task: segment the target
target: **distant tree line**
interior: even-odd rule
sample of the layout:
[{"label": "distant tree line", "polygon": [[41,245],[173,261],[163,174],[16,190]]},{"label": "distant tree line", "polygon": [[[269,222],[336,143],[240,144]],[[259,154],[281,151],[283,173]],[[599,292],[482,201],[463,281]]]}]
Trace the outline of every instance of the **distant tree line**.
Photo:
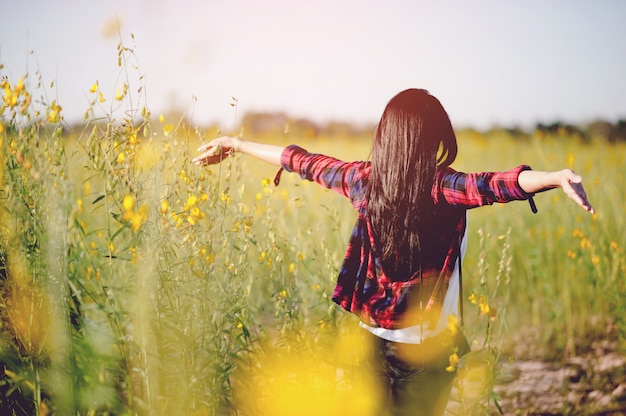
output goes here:
[{"label": "distant tree line", "polygon": [[[357,125],[349,122],[333,121],[325,123],[318,123],[306,118],[290,118],[287,114],[280,112],[249,112],[242,118],[242,124],[246,132],[254,135],[271,133],[278,134],[290,133],[303,137],[316,137],[322,135],[337,137],[371,136],[375,128],[374,124]],[[577,125],[560,122],[556,122],[548,124],[538,123],[530,131],[519,127],[507,128],[493,128],[497,130],[503,130],[515,138],[528,138],[532,136],[575,137],[583,141],[604,140],[611,143],[626,142],[626,120],[619,120],[615,123],[602,120],[597,120],[585,125]],[[487,130],[484,134],[490,134]]]},{"label": "distant tree line", "polygon": [[577,136],[585,141],[589,141],[593,139],[602,139],[611,143],[626,142],[626,120],[619,120],[615,123],[611,123],[607,121],[597,120],[582,127],[570,124],[558,122],[547,124],[538,123],[534,131],[555,136]]}]

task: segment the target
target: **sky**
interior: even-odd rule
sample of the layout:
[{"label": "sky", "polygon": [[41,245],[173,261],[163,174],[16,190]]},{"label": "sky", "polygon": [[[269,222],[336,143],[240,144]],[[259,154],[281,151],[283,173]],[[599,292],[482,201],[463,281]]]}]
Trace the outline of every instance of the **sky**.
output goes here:
[{"label": "sky", "polygon": [[[22,0],[3,3],[0,30],[0,74],[15,82],[21,75],[39,72],[46,82],[55,81],[50,93],[62,106],[66,121],[80,121],[89,105],[91,86],[97,81],[105,97],[113,97],[130,68],[130,90],[144,84],[143,94],[151,113],[184,112],[197,125],[217,122],[225,129],[235,128],[242,115],[249,111],[278,111],[319,122],[340,121],[369,124],[377,122],[388,100],[406,88],[426,88],[442,102],[455,126],[479,128],[525,126],[558,121],[579,124],[601,119],[613,122],[626,117],[626,1],[538,0],[511,1],[491,0],[427,0],[263,0],[110,0],[106,1],[64,0]],[[117,66],[117,44],[121,42],[135,51],[126,73]]]}]

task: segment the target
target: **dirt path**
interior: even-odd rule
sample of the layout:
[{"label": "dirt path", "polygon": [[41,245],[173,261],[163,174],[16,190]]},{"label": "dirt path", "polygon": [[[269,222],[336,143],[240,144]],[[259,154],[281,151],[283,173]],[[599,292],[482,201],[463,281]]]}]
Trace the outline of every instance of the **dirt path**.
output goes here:
[{"label": "dirt path", "polygon": [[499,402],[505,414],[510,415],[621,415],[626,414],[626,381],[625,372],[626,358],[620,354],[611,352],[599,357],[590,356],[573,358],[560,365],[535,361],[521,361],[506,365],[505,370],[514,377],[498,382],[494,390],[501,398]]},{"label": "dirt path", "polygon": [[[501,365],[495,385],[494,390],[499,398],[498,402],[504,415],[626,415],[626,355],[619,353],[616,343],[598,342],[591,351],[558,364],[544,362],[537,360],[519,360]],[[495,405],[490,405],[487,414],[499,414]],[[454,412],[454,405],[450,414],[463,414],[463,412]]]}]

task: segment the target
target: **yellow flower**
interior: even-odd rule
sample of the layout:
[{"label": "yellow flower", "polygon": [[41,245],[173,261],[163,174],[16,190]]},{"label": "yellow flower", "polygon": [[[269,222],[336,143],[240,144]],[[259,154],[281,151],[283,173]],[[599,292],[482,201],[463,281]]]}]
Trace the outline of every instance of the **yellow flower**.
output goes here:
[{"label": "yellow flower", "polygon": [[48,122],[53,123],[55,123],[59,121],[60,120],[60,116],[58,112],[54,109],[50,109],[48,113]]},{"label": "yellow flower", "polygon": [[4,95],[3,99],[6,105],[8,105],[12,108],[15,104],[17,102],[17,98],[18,97],[14,96],[13,92],[9,83],[5,81],[4,88]]},{"label": "yellow flower", "polygon": [[159,122],[162,123],[165,121],[165,118],[163,114],[160,114],[159,117]]},{"label": "yellow flower", "polygon": [[477,298],[475,293],[472,293],[468,298],[468,299],[472,304],[476,304],[477,302]]},{"label": "yellow flower", "polygon": [[171,212],[171,214],[172,218],[175,223],[175,227],[179,228],[183,223],[183,219],[178,215],[175,212]]},{"label": "yellow flower", "polygon": [[454,353],[449,356],[449,366],[445,368],[447,372],[453,372],[455,371],[460,359],[459,358],[458,354]]},{"label": "yellow flower", "polygon": [[100,103],[104,103],[106,100],[103,95],[102,91],[99,91],[98,99]]},{"label": "yellow flower", "polygon": [[573,169],[575,161],[575,157],[574,154],[569,154],[568,157],[568,167],[571,169]]},{"label": "yellow flower", "polygon": [[166,199],[162,199],[161,202],[160,213],[164,215],[167,213],[168,209],[168,202]]},{"label": "yellow flower", "polygon": [[137,263],[137,252],[136,248],[131,246],[128,250],[131,255],[131,264],[136,265]]},{"label": "yellow flower", "polygon": [[121,164],[123,163],[125,159],[125,155],[124,152],[121,152],[118,156],[117,161],[120,165]]},{"label": "yellow flower", "polygon": [[18,83],[14,88],[14,94],[15,92],[18,96],[24,89],[23,77],[20,77],[18,81]]},{"label": "yellow flower", "polygon": [[189,212],[189,214],[187,218],[188,223],[191,225],[196,225],[201,219],[205,218],[205,213],[201,211],[199,207],[193,207]]},{"label": "yellow flower", "polygon": [[118,87],[116,90],[115,98],[117,101],[121,101],[123,98],[123,96],[121,91]]},{"label": "yellow flower", "polygon": [[188,184],[191,182],[191,179],[187,177],[187,176],[184,169],[181,169],[181,170],[178,175],[178,176]]},{"label": "yellow flower", "polygon": [[123,200],[122,205],[124,210],[123,219],[129,222],[133,231],[138,231],[147,220],[149,209],[147,205],[142,205],[139,210],[135,210],[136,203],[135,198],[131,195],[126,195]]},{"label": "yellow flower", "polygon": [[48,122],[53,123],[59,122],[60,120],[60,113],[62,109],[62,107],[55,102],[57,101],[53,101],[50,105],[50,106],[48,114]]},{"label": "yellow flower", "polygon": [[187,200],[185,207],[185,210],[189,210],[191,208],[196,205],[197,201],[197,196],[195,195],[190,195]]},{"label": "yellow flower", "polygon": [[489,314],[490,310],[490,308],[489,304],[486,303],[482,303],[478,305],[481,312],[481,314],[485,316]]},{"label": "yellow flower", "polygon": [[458,325],[457,318],[455,315],[451,314],[449,315],[448,316],[448,328],[452,336],[456,335],[458,332]]},{"label": "yellow flower", "polygon": [[478,305],[481,313],[483,315],[488,315],[490,311],[490,307],[487,301],[487,298],[483,295],[481,295]]},{"label": "yellow flower", "polygon": [[135,204],[135,200],[133,196],[129,194],[124,197],[122,204],[123,208],[126,213],[133,212],[134,210]]},{"label": "yellow flower", "polygon": [[137,138],[137,134],[136,130],[132,130],[127,136],[129,141],[129,143],[131,146],[135,146],[138,142]]},{"label": "yellow flower", "polygon": [[131,219],[131,227],[134,231],[138,231],[146,221],[148,216],[149,209],[147,205],[142,205],[137,212],[134,212]]},{"label": "yellow flower", "polygon": [[91,87],[89,91],[91,93],[95,93],[98,89],[98,82],[95,82]]}]

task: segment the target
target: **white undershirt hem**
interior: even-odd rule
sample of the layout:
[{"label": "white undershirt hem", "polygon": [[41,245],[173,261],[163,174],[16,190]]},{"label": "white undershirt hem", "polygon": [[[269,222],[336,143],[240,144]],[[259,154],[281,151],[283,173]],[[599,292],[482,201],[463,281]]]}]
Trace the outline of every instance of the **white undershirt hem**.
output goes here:
[{"label": "white undershirt hem", "polygon": [[[422,333],[422,325],[417,325],[399,329],[388,329],[377,327],[372,327],[360,321],[360,326],[375,335],[386,340],[394,342],[414,344],[420,344],[421,340],[435,336],[440,333],[448,327],[448,319],[450,315],[454,315],[458,321],[459,315],[459,259],[457,259],[444,300],[438,321],[434,330],[430,330],[425,328]],[[460,255],[461,259],[464,257],[467,245],[466,232],[461,239]]]}]

